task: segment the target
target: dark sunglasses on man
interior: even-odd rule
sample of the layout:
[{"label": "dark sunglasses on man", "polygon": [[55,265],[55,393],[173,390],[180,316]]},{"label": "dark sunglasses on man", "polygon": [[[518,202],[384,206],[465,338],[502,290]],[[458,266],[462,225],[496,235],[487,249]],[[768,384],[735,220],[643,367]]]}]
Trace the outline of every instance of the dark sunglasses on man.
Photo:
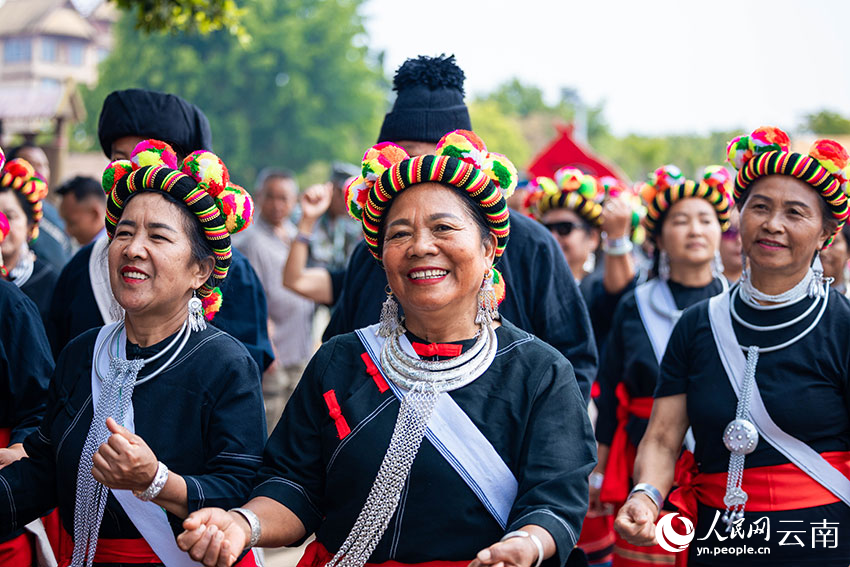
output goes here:
[{"label": "dark sunglasses on man", "polygon": [[573,230],[577,228],[581,228],[580,224],[569,221],[562,221],[560,222],[544,223],[543,226],[548,230],[552,232],[556,232],[559,236],[568,236]]}]

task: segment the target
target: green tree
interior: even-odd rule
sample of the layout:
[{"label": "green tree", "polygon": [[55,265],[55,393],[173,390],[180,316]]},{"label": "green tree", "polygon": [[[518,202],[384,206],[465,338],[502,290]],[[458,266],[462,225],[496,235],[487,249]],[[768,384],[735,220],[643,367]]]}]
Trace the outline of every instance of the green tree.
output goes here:
[{"label": "green tree", "polygon": [[469,104],[470,116],[474,130],[485,142],[489,150],[508,156],[518,169],[522,169],[528,162],[532,154],[532,148],[523,133],[523,128],[519,119],[515,116],[504,113],[497,102],[492,100],[476,101]]},{"label": "green tree", "polygon": [[86,97],[89,118],[85,128],[90,140],[96,139],[96,123],[102,101],[111,90],[137,87],[175,93],[200,106],[210,119],[216,152],[223,158],[236,182],[250,187],[258,170],[271,164],[303,172],[313,163],[339,159],[358,162],[365,148],[374,142],[386,104],[388,87],[379,58],[367,50],[362,22],[358,10],[362,0],[251,0],[244,3],[244,27],[252,39],[247,45],[223,30],[203,35],[159,32],[147,34],[135,28],[132,18],[125,14],[115,28],[116,47],[100,68],[100,83]]},{"label": "green tree", "polygon": [[165,30],[178,31],[197,31],[203,33],[223,29],[247,39],[240,23],[242,12],[237,6],[235,0],[113,0],[116,5],[125,10],[135,12],[136,26],[148,32]]},{"label": "green tree", "polygon": [[843,135],[850,134],[850,119],[834,111],[824,109],[817,112],[807,114],[804,118],[802,127],[809,132],[820,135]]}]

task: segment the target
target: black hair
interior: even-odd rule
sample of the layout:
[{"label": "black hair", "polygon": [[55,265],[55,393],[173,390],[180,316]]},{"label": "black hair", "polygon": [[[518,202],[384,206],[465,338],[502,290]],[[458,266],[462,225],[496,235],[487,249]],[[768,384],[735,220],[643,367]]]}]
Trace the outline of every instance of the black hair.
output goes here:
[{"label": "black hair", "polygon": [[[142,193],[153,193],[161,196],[167,201],[175,205],[181,214],[183,228],[189,239],[191,255],[194,260],[200,263],[211,257],[215,260],[215,255],[212,246],[205,236],[201,223],[182,201],[163,191],[148,189],[145,188],[135,191],[129,195],[125,201],[122,210],[122,214],[126,210],[129,203],[134,197]],[[211,283],[212,273],[211,273],[206,283]]]},{"label": "black hair", "polygon": [[25,149],[42,149],[41,147],[34,143],[30,141],[25,141],[19,145],[12,148],[7,151],[6,155],[6,159],[9,160],[16,159],[21,151]]},{"label": "black hair", "polygon": [[77,176],[62,184],[56,191],[58,194],[64,196],[68,194],[73,194],[76,200],[80,202],[94,196],[100,201],[105,202],[106,196],[102,188],[101,183],[91,177],[81,176]]},{"label": "black hair", "polygon": [[[491,233],[489,226],[484,213],[478,205],[463,191],[449,184],[433,182],[450,189],[459,196],[464,210],[470,218],[472,218],[479,231],[479,235],[482,243],[486,242]],[[395,202],[395,198],[385,210],[378,228],[378,236],[377,241],[378,251],[382,256],[383,245],[385,234],[385,224],[391,209]]]}]

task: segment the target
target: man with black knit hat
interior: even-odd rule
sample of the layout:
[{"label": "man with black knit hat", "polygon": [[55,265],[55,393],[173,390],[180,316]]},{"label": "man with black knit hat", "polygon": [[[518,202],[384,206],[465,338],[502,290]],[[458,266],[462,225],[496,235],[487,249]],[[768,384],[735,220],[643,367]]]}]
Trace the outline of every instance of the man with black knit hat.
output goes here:
[{"label": "man with black knit hat", "polygon": [[[511,217],[511,236],[499,266],[507,287],[506,298],[499,307],[500,313],[517,326],[536,335],[560,351],[573,365],[579,386],[585,399],[589,400],[591,384],[596,372],[597,356],[587,309],[561,252],[551,235],[538,223],[518,214]],[[456,66],[453,56],[409,58],[399,69],[394,80],[394,88],[398,93],[393,109],[386,115],[378,142],[391,141],[401,146],[412,155],[434,152],[436,144],[445,133],[457,129],[472,129],[468,112],[463,100],[463,71]],[[373,261],[365,243],[360,243],[348,263],[341,296],[323,339],[373,324],[378,318],[385,297],[386,276],[377,263]]]},{"label": "man with black knit hat", "polygon": [[[213,149],[209,121],[200,109],[175,95],[139,89],[112,92],[104,101],[98,125],[98,136],[105,155],[112,160],[128,158],[137,143],[149,137],[170,143],[181,159],[193,151]],[[107,241],[102,235],[92,243],[80,249],[63,270],[52,300],[48,333],[55,356],[72,338],[89,329],[120,318],[120,308],[112,295],[106,258]],[[273,355],[267,328],[267,306],[262,286],[256,274],[244,256],[233,247],[232,260],[223,292],[227,298],[213,323],[242,342],[263,371],[272,363]],[[240,293],[228,293],[228,289],[238,289]]]}]

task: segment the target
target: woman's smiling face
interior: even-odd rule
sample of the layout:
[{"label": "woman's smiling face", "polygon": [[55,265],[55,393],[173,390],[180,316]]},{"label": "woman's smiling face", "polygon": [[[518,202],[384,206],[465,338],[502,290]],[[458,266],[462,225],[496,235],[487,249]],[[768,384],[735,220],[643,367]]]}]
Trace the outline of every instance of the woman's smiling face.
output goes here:
[{"label": "woman's smiling face", "polygon": [[180,309],[185,309],[188,296],[205,282],[212,270],[212,260],[200,264],[192,255],[190,237],[187,233],[184,212],[178,209],[178,205],[155,193],[143,193],[133,197],[127,205],[116,227],[114,236],[108,250],[110,282],[116,300],[130,315],[137,314],[170,316]]},{"label": "woman's smiling face", "polygon": [[427,318],[427,313],[449,309],[459,314],[477,309],[477,295],[483,279],[493,264],[497,240],[490,232],[484,240],[481,229],[456,191],[435,183],[422,183],[406,189],[395,198],[384,222],[382,257],[390,287],[408,315],[417,314]]},{"label": "woman's smiling face", "polygon": [[801,180],[786,175],[770,175],[759,179],[751,185],[741,211],[741,232],[742,246],[754,271],[774,272],[778,275],[803,272],[808,268],[816,250],[820,249],[831,233],[831,223],[824,223],[823,201],[813,188]]}]

